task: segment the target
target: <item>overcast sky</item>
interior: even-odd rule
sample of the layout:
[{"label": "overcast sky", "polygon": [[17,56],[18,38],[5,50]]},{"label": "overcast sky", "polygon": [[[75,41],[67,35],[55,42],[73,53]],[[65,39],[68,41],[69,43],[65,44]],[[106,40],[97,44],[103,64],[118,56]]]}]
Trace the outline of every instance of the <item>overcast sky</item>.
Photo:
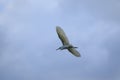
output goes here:
[{"label": "overcast sky", "polygon": [[[120,78],[120,39],[120,0],[0,0],[0,80],[119,80]],[[55,50],[62,45],[56,33],[56,26],[60,26],[64,30],[70,41],[73,45],[79,47],[77,50],[82,54],[80,58],[76,57],[71,54],[66,50],[60,51]]]}]

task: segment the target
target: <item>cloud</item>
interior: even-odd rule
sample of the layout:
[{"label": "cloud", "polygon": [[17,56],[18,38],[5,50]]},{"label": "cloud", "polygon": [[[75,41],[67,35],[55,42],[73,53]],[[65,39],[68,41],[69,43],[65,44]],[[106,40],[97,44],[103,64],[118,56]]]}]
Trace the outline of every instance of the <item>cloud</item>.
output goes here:
[{"label": "cloud", "polygon": [[[85,80],[96,79],[94,80],[102,79],[102,80],[106,79],[111,80],[116,78],[116,76],[119,76],[119,64],[120,66],[119,59],[119,32],[120,28],[119,27],[119,12],[118,10],[119,6],[115,4],[120,2],[114,1],[103,1],[97,0],[98,1],[91,0],[93,1],[84,0],[86,1],[80,0],[81,1],[75,0],[65,0],[67,1],[59,0],[43,0],[45,1],[39,0],[5,0],[1,0],[0,3],[2,6],[0,12],[0,35],[1,39],[0,42],[1,54],[0,67],[1,73],[3,77],[1,77],[2,80],[6,80],[10,79],[15,80],[17,79],[24,80],[28,79],[31,80],[37,79],[36,80],[42,79],[46,80],[51,79],[65,80],[67,79],[72,80],[76,80],[80,79]],[[55,49],[62,45],[56,34],[55,29],[55,25],[60,25],[65,31],[71,43],[72,43],[79,47],[78,49],[83,57],[77,58],[73,56],[73,55],[66,51],[56,51]],[[112,2],[115,5],[112,6]]]},{"label": "cloud", "polygon": [[[114,68],[115,67],[109,68],[111,65],[115,65],[114,64],[110,62],[108,62],[112,60],[110,56],[115,53],[109,52],[110,51],[114,50],[112,44],[111,46],[111,50],[107,49],[107,45],[105,45],[106,43],[111,44],[118,43],[118,44],[120,43],[119,41],[115,42],[110,39],[114,36],[118,36],[120,28],[118,27],[119,25],[119,5],[118,7],[119,2],[115,1],[95,1],[94,0],[90,1],[86,0],[85,1],[79,0],[81,1],[75,0],[76,1],[71,0],[68,4],[67,1],[63,3],[63,14],[64,18],[66,21],[64,24],[67,26],[69,26],[69,29],[74,26],[75,27],[74,30],[77,26],[77,28],[76,32],[72,32],[70,35],[73,34],[73,35],[72,36],[76,36],[76,35],[80,37],[80,41],[82,42],[78,42],[83,45],[81,46],[86,46],[85,49],[86,47],[85,57],[86,55],[89,63],[88,69],[91,69],[95,71],[94,75],[96,74],[101,75],[103,74],[103,75],[102,78],[104,75],[109,73],[110,75],[107,76],[109,76],[115,74],[113,73],[117,73],[116,70],[113,72],[112,72]],[[119,50],[116,50],[116,56],[119,52]],[[116,38],[112,38],[116,40],[118,39]],[[71,37],[70,41],[73,38],[73,37]],[[76,37],[74,38],[78,39],[78,37]],[[118,49],[117,47],[114,48]],[[96,70],[94,69],[97,68]],[[72,33],[76,33],[74,34]],[[104,44],[104,48],[103,46]],[[118,67],[117,69],[119,69]],[[102,73],[106,73],[104,74]],[[64,14],[65,13],[67,14]],[[110,69],[107,69],[108,68]],[[99,71],[96,71],[97,70]],[[112,77],[114,76],[111,76]]]},{"label": "cloud", "polygon": [[66,8],[61,8],[67,12],[75,14],[77,13],[78,14],[82,14],[82,13],[91,15],[97,19],[102,19],[102,20],[104,19],[106,21],[115,22],[116,24],[116,21],[118,25],[119,23],[119,19],[120,19],[119,15],[120,11],[119,12],[120,5],[119,7],[120,2],[116,0],[113,1],[113,0],[108,1],[110,0],[95,0],[97,1],[93,0],[89,1],[90,0],[81,0],[77,1],[79,0],[73,0],[75,1],[72,0],[71,1],[70,0],[68,4],[67,2],[68,1],[64,2],[63,6]]}]

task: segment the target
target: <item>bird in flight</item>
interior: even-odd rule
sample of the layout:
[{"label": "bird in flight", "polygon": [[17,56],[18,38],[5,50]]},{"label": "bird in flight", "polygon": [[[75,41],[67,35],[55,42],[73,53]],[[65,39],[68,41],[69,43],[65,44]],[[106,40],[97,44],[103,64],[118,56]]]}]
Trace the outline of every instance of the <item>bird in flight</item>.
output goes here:
[{"label": "bird in flight", "polygon": [[80,54],[75,48],[79,48],[77,47],[75,47],[71,44],[70,44],[68,39],[65,33],[61,27],[57,26],[56,27],[56,31],[58,35],[58,36],[60,39],[63,45],[64,46],[62,46],[55,50],[62,50],[66,49],[74,55],[74,56],[78,57],[82,56]]}]

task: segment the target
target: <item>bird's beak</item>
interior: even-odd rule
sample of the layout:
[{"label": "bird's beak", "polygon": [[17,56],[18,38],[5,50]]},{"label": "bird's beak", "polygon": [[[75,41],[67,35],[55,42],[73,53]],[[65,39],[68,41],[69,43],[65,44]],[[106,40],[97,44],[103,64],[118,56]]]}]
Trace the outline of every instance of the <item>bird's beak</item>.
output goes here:
[{"label": "bird's beak", "polygon": [[56,50],[60,50],[58,49],[60,48],[56,49]]}]

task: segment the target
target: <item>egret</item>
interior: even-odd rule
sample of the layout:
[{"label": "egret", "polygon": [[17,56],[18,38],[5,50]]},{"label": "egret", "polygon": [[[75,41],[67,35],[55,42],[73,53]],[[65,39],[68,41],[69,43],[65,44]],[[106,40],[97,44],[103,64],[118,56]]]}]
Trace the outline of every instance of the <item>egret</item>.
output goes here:
[{"label": "egret", "polygon": [[69,43],[69,41],[65,33],[61,27],[57,26],[56,27],[56,31],[58,35],[58,36],[60,39],[63,45],[64,46],[62,46],[55,50],[65,50],[66,49],[74,55],[74,56],[79,57],[80,57],[80,53],[74,48],[79,48],[77,47],[76,47]]}]

